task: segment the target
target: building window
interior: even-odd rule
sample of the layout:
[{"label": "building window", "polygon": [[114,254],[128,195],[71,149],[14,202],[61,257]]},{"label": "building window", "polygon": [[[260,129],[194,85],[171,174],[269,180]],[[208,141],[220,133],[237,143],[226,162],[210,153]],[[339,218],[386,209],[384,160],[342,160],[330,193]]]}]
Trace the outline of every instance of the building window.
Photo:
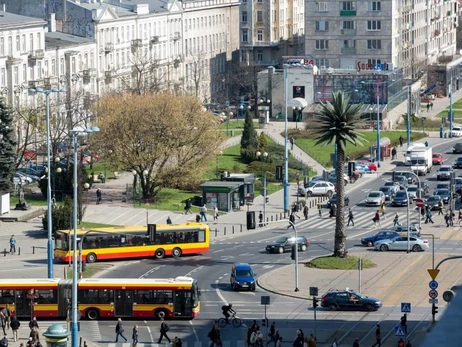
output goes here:
[{"label": "building window", "polygon": [[343,40],[343,47],[346,48],[353,48],[357,47],[355,45],[355,40]]},{"label": "building window", "polygon": [[242,32],[242,42],[248,42],[248,29],[243,29]]},{"label": "building window", "polygon": [[248,21],[248,15],[247,11],[242,11],[241,21],[245,23]]},{"label": "building window", "polygon": [[367,48],[372,50],[376,50],[381,49],[381,40],[367,40]]},{"label": "building window", "polygon": [[4,56],[5,54],[5,44],[4,39],[2,36],[0,39],[0,56]]},{"label": "building window", "polygon": [[26,52],[27,51],[26,44],[26,36],[24,33],[22,36],[22,52]]},{"label": "building window", "polygon": [[262,60],[263,62],[263,52],[262,50],[258,50],[257,53],[257,61],[261,62]]},{"label": "building window", "polygon": [[19,80],[18,80],[19,78],[18,74],[19,74],[18,70],[18,66],[15,66],[14,69],[14,83],[15,85],[19,84]]},{"label": "building window", "polygon": [[355,29],[355,22],[353,21],[343,21],[342,25],[342,29]]},{"label": "building window", "polygon": [[262,29],[258,29],[257,34],[257,41],[263,41],[263,31]]},{"label": "building window", "polygon": [[379,20],[374,20],[370,21],[367,21],[367,30],[372,31],[380,31],[381,29],[381,21]]},{"label": "building window", "polygon": [[23,70],[22,68],[23,74],[23,82],[26,82],[27,80],[27,65],[25,64],[23,64]]},{"label": "building window", "polygon": [[329,60],[325,58],[319,58],[315,60],[316,67],[317,66],[322,68],[323,67],[329,67]]},{"label": "building window", "polygon": [[316,11],[319,12],[327,12],[328,10],[328,3],[326,2],[316,2]]},{"label": "building window", "polygon": [[340,3],[340,10],[345,11],[350,11],[355,10],[355,5],[353,1],[344,1]]},{"label": "building window", "polygon": [[316,44],[315,49],[318,50],[327,50],[329,48],[328,45],[328,40],[316,40]]},{"label": "building window", "polygon": [[381,11],[381,2],[379,1],[370,1],[372,2],[368,2],[368,11]]},{"label": "building window", "polygon": [[378,64],[381,64],[381,60],[379,59],[368,59],[368,65],[370,66],[374,66]]},{"label": "building window", "polygon": [[6,86],[6,72],[5,68],[3,68],[1,69],[0,80],[0,85],[2,86]]},{"label": "building window", "polygon": [[241,50],[241,62],[247,62],[247,51],[245,50]]},{"label": "building window", "polygon": [[263,22],[263,11],[257,11],[257,22],[261,22],[259,23]]},{"label": "building window", "polygon": [[51,74],[52,76],[56,76],[57,75],[56,72],[56,63],[55,59],[52,59],[51,64]]},{"label": "building window", "polygon": [[316,21],[315,24],[315,30],[318,31],[327,31],[329,28],[329,22],[327,21]]},{"label": "building window", "polygon": [[21,47],[20,46],[20,35],[16,35],[16,51],[20,52]]},{"label": "building window", "polygon": [[33,34],[30,34],[30,51],[32,52],[34,49],[33,41],[34,42]]},{"label": "building window", "polygon": [[263,0],[257,0],[258,3],[263,3]]}]

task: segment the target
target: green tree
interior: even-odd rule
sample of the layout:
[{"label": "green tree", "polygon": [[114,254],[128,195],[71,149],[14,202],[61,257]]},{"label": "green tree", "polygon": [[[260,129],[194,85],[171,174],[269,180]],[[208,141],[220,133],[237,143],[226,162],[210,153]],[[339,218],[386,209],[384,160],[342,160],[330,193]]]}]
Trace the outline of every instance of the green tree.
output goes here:
[{"label": "green tree", "polygon": [[10,113],[3,100],[4,99],[0,99],[0,139],[1,137],[0,146],[0,192],[7,193],[11,192],[12,190],[13,177],[15,172],[15,162],[17,157],[15,133]]},{"label": "green tree", "polygon": [[258,150],[261,152],[267,152],[268,145],[268,141],[264,132],[261,132],[259,136],[259,143]]},{"label": "green tree", "polygon": [[243,132],[241,138],[241,158],[245,163],[249,163],[256,159],[256,153],[259,147],[259,139],[256,130],[255,131],[252,115],[250,111],[246,109],[246,115]]},{"label": "green tree", "polygon": [[358,130],[360,127],[361,104],[350,104],[350,97],[345,95],[343,91],[333,92],[333,102],[321,103],[321,109],[317,115],[317,124],[316,129],[317,137],[317,141],[315,145],[323,144],[324,145],[333,144],[337,146],[337,161],[336,165],[337,181],[336,185],[337,199],[336,222],[335,233],[334,256],[343,258],[347,256],[345,223],[344,216],[344,176],[345,154],[346,143],[348,142],[354,145],[362,145],[361,140],[365,140],[363,136]]},{"label": "green tree", "polygon": [[[59,230],[68,230],[72,228],[73,204],[73,200],[69,197],[66,196],[64,199],[64,203],[53,208],[52,215],[53,222],[52,225],[52,231],[53,233]],[[47,230],[48,220],[48,216],[46,212],[42,219],[42,223],[44,230]]]}]

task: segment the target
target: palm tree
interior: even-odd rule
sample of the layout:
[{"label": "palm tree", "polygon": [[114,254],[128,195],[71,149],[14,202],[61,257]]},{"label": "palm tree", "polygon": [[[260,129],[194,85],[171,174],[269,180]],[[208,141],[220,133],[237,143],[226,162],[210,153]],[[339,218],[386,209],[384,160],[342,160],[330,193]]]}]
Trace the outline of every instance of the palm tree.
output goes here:
[{"label": "palm tree", "polygon": [[357,104],[356,105],[350,104],[350,97],[345,95],[343,91],[332,92],[333,98],[332,102],[321,103],[321,109],[317,114],[317,124],[316,131],[318,134],[316,145],[321,144],[325,145],[332,144],[337,145],[336,176],[337,182],[336,189],[337,197],[336,202],[337,206],[336,213],[334,256],[343,258],[347,256],[346,241],[345,222],[343,209],[344,207],[344,171],[346,143],[348,142],[354,145],[362,145],[361,140],[365,140],[362,134],[358,131],[361,112],[360,113],[361,105]]}]

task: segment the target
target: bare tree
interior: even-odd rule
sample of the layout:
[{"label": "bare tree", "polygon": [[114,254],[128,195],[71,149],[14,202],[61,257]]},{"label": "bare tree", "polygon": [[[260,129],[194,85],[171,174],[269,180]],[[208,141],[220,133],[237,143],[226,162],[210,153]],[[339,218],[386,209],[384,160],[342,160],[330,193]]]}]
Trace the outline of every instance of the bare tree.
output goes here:
[{"label": "bare tree", "polygon": [[201,51],[197,52],[194,52],[190,50],[187,55],[186,72],[186,80],[187,90],[190,94],[195,95],[198,99],[203,99],[201,95],[200,95],[203,84],[206,80],[207,72],[206,74],[207,63],[207,59],[205,59],[206,53]]}]

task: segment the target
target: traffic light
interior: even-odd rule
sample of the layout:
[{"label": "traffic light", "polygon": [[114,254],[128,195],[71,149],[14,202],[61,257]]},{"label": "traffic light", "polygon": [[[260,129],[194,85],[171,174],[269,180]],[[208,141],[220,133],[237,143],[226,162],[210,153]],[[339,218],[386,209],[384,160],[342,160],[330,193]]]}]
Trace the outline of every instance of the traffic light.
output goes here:
[{"label": "traffic light", "polygon": [[276,166],[276,180],[278,181],[282,181],[283,177],[283,171],[282,166]]},{"label": "traffic light", "polygon": [[268,319],[267,318],[265,319],[266,318],[262,319],[262,325],[263,327],[268,326]]},{"label": "traffic light", "polygon": [[432,315],[434,315],[438,313],[438,305],[437,307],[434,303],[432,306]]},{"label": "traffic light", "polygon": [[247,230],[256,229],[255,212],[256,211],[248,211],[246,217]]},{"label": "traffic light", "polygon": [[269,198],[267,195],[265,198],[266,203],[269,203]]},{"label": "traffic light", "polygon": [[313,297],[313,308],[319,307],[318,306],[318,299],[315,297]]},{"label": "traffic light", "polygon": [[395,171],[392,171],[392,181],[395,182]]},{"label": "traffic light", "polygon": [[352,177],[355,171],[355,162],[348,162],[348,176],[351,177]]},{"label": "traffic light", "polygon": [[295,246],[292,246],[291,251],[291,259],[294,260],[295,260]]}]

